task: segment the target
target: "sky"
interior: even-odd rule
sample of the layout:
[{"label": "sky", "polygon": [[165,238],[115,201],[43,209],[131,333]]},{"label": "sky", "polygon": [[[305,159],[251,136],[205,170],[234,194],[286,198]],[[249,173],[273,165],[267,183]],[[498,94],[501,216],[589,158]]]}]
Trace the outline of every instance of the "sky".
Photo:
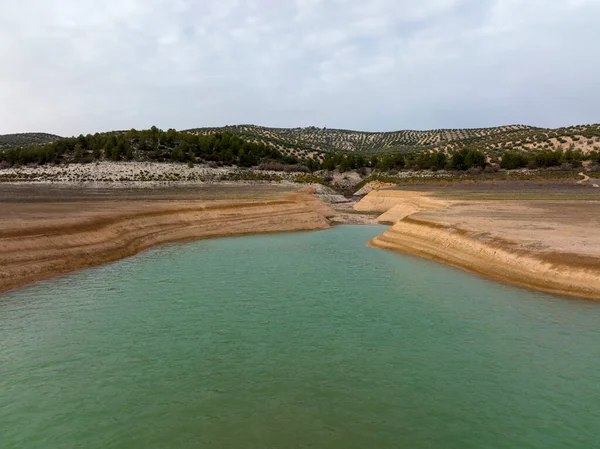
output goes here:
[{"label": "sky", "polygon": [[553,127],[600,122],[600,0],[135,0],[0,0],[0,133],[45,132],[66,135],[155,126],[163,129],[250,124],[279,127],[313,126],[371,131],[481,127],[515,124]]}]

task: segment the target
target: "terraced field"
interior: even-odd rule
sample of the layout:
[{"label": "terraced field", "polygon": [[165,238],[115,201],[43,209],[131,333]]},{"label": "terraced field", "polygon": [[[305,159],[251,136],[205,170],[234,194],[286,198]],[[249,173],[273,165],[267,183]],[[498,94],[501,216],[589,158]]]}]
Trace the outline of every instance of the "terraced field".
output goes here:
[{"label": "terraced field", "polygon": [[456,129],[441,129],[425,131],[409,130],[377,133],[312,127],[304,128],[270,128],[251,125],[239,125],[220,128],[199,128],[187,131],[208,134],[226,131],[251,141],[264,143],[275,147],[285,153],[292,154],[303,159],[319,157],[328,152],[343,152],[367,155],[415,151],[438,151],[447,152],[466,147],[481,150],[493,161],[507,151],[565,150],[569,147],[587,152],[600,149],[600,124],[575,126],[555,129],[538,128],[524,125],[513,125],[490,128]]},{"label": "terraced field", "polygon": [[475,136],[438,145],[434,145],[432,150],[447,152],[465,147],[479,150],[486,154],[491,161],[497,161],[505,151],[511,151],[527,153],[538,151],[554,151],[558,150],[563,152],[569,149],[578,150],[585,154],[594,151],[600,151],[600,124],[594,125],[584,125],[553,129],[536,128],[516,129],[492,135],[480,136]]},{"label": "terraced field", "polygon": [[[236,135],[249,142],[262,143],[280,150],[283,154],[292,156],[305,161],[309,159],[322,162],[326,153],[352,153],[366,156],[396,153],[423,152],[442,152],[447,153],[464,148],[479,150],[487,156],[489,162],[496,162],[507,151],[528,153],[545,150],[580,150],[584,155],[593,151],[600,152],[600,124],[574,126],[554,129],[540,128],[523,125],[513,125],[490,128],[456,129],[440,129],[424,131],[407,130],[390,132],[364,132],[349,130],[311,127],[303,128],[271,128],[252,125],[239,125],[216,128],[198,128],[186,130],[185,132],[207,135],[222,132],[227,132]],[[50,134],[29,133],[23,134],[0,135],[0,149],[52,142],[60,137]]]}]

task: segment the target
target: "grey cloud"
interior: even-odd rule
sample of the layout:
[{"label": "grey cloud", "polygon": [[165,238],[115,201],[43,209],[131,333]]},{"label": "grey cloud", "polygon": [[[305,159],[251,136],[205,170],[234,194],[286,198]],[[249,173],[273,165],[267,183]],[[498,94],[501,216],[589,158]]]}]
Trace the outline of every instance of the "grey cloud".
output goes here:
[{"label": "grey cloud", "polygon": [[245,123],[273,126],[321,126],[377,130],[412,128],[473,127],[517,123],[551,126],[600,121],[599,41],[600,2],[596,0],[521,0],[370,0],[296,0],[290,3],[271,0],[145,0],[22,0],[9,2],[0,17],[0,132],[47,131],[66,135],[114,129],[156,126],[180,128]]}]

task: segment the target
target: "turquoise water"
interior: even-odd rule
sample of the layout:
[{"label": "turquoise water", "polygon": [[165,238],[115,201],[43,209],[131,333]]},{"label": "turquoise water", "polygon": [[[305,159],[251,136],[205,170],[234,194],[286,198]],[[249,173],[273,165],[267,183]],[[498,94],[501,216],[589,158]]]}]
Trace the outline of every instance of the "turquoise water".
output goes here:
[{"label": "turquoise water", "polygon": [[600,304],[552,297],[502,285],[432,262],[366,247],[365,243],[384,228],[346,226],[326,231],[210,240],[165,246],[117,263],[85,271],[0,296],[0,448],[144,448],[463,448],[600,448]]}]

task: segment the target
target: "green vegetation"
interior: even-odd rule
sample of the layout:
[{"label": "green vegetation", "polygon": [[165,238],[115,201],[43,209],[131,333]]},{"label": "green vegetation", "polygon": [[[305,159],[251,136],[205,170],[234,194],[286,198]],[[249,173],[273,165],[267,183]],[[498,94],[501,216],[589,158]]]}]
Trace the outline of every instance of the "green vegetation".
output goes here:
[{"label": "green vegetation", "polygon": [[300,159],[309,158],[309,153],[315,153],[321,156],[326,153],[346,153],[361,154],[365,156],[401,153],[442,152],[446,153],[464,148],[474,149],[482,152],[488,157],[497,158],[505,151],[512,150],[533,151],[552,149],[573,144],[577,147],[600,145],[600,124],[551,129],[539,128],[522,125],[515,125],[490,128],[433,130],[427,131],[402,131],[375,133],[312,127],[304,128],[269,128],[251,125],[230,126],[222,128],[199,128],[191,131],[207,134],[225,131],[249,140],[258,141],[276,147],[285,153],[294,152]]},{"label": "green vegetation", "polygon": [[486,160],[484,154],[476,150],[464,148],[460,150],[453,153],[449,163],[449,168],[456,170],[464,171],[473,168],[479,168],[483,169],[486,165]]},{"label": "green vegetation", "polygon": [[44,133],[21,133],[19,134],[12,134],[0,135],[0,149],[21,146],[50,143],[61,138],[60,136]]},{"label": "green vegetation", "polygon": [[526,155],[517,152],[507,151],[502,157],[500,163],[500,167],[508,170],[522,168],[528,166],[529,159]]},{"label": "green vegetation", "polygon": [[142,160],[187,162],[193,164],[198,161],[214,162],[218,165],[236,165],[242,167],[250,167],[262,162],[278,161],[287,164],[297,164],[298,160],[262,143],[251,143],[237,136],[226,133],[217,133],[209,135],[198,135],[185,132],[177,132],[173,128],[165,132],[153,126],[150,130],[107,133],[59,139],[47,144],[21,146],[0,150],[0,162],[11,164],[36,164],[72,162],[77,163],[87,163],[102,159],[115,161],[126,160]]},{"label": "green vegetation", "polygon": [[433,130],[429,131],[402,131],[382,133],[373,133],[312,127],[304,128],[268,128],[251,125],[243,125],[220,128],[201,128],[193,131],[208,134],[223,130],[250,140],[264,143],[279,149],[282,153],[293,155],[312,170],[316,170],[321,162],[324,169],[336,168],[342,172],[353,169],[360,172],[367,168],[388,172],[400,170],[440,170],[444,169],[467,170],[471,168],[482,168],[488,165],[496,165],[506,169],[556,167],[567,163],[572,167],[580,166],[582,161],[587,159],[599,164],[600,144],[600,124],[550,129],[516,125],[491,128]]},{"label": "green vegetation", "polygon": [[586,158],[591,159],[592,162],[598,162],[598,155],[592,152],[587,156],[578,150],[569,149],[564,152],[558,150],[554,151],[542,151],[531,153],[505,152],[500,160],[500,167],[508,170],[526,167],[531,168],[542,168],[557,167],[566,164],[573,168],[581,167],[582,161]]},{"label": "green vegetation", "polygon": [[393,173],[402,170],[432,170],[477,171],[500,168],[510,170],[525,168],[579,168],[586,159],[592,164],[600,164],[600,124],[547,129],[516,125],[488,128],[372,133],[311,127],[305,128],[268,128],[250,125],[229,126],[221,128],[201,128],[179,132],[172,129],[163,131],[155,127],[142,131],[130,130],[66,138],[45,134],[20,134],[0,136],[0,167],[31,164],[86,163],[99,160],[122,161],[176,161],[193,166],[197,163],[208,163],[212,166],[254,167],[262,170],[311,173],[319,170],[356,171],[363,176],[374,173]]},{"label": "green vegetation", "polygon": [[416,151],[429,148],[445,143],[496,135],[516,131],[534,129],[523,125],[515,125],[492,128],[460,129],[451,129],[424,131],[411,130],[388,132],[363,132],[313,127],[301,128],[269,128],[251,125],[238,125],[221,128],[198,128],[189,131],[204,133],[211,133],[224,131],[250,139],[259,140],[271,145],[280,146],[282,150],[291,149],[309,151],[320,153],[332,152],[353,153],[360,153],[364,155]]}]

